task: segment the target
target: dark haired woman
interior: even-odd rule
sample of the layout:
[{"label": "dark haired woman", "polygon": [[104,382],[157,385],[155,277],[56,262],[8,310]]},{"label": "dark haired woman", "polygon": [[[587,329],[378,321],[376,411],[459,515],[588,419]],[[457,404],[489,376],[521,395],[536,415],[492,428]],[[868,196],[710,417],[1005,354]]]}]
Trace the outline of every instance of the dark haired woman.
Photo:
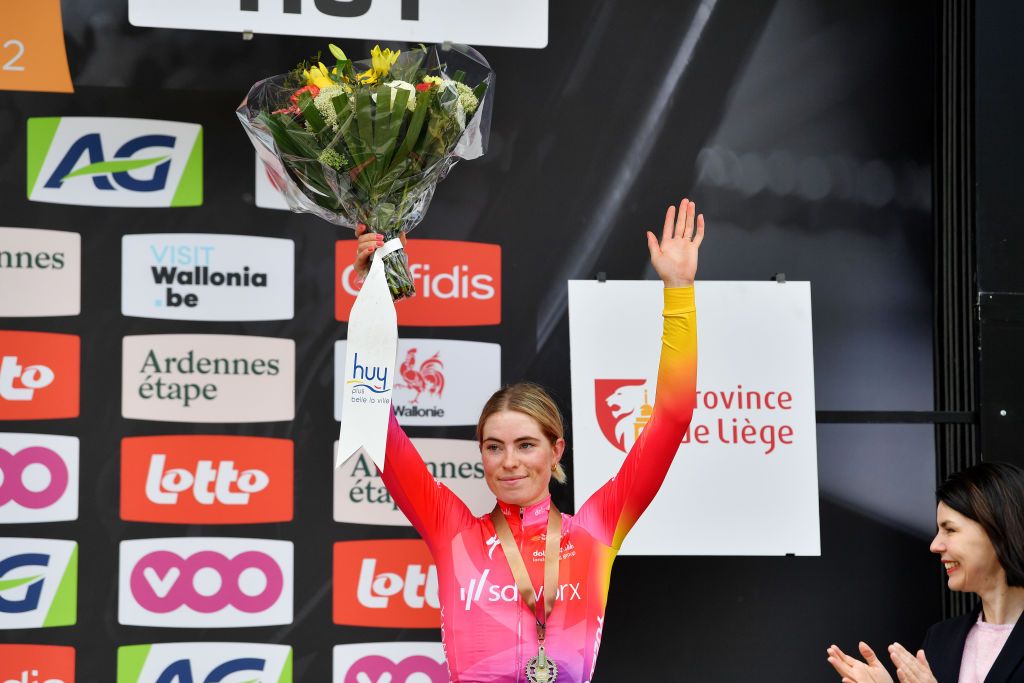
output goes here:
[{"label": "dark haired woman", "polygon": [[[928,631],[921,649],[914,656],[897,642],[887,648],[901,683],[1024,683],[1024,626],[1019,625],[1024,607],[1024,470],[1008,463],[984,463],[951,475],[938,489],[937,533],[929,549],[939,555],[947,573],[949,590],[977,593],[982,604],[970,614],[935,624]],[[843,683],[891,683],[892,679],[871,648],[863,641],[858,645],[864,661],[851,657],[834,645],[828,648],[828,661],[842,677]]]}]

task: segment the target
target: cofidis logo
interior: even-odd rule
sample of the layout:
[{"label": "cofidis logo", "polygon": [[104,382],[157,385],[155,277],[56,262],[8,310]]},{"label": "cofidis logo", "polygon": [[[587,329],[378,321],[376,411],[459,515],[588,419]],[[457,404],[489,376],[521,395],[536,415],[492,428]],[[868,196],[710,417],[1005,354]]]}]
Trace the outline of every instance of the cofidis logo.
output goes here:
[{"label": "cofidis logo", "polygon": [[292,240],[261,237],[209,234],[174,234],[126,235],[122,241],[122,313],[127,316],[168,319],[217,321],[291,319],[293,315],[294,244]]},{"label": "cofidis logo", "polygon": [[0,433],[0,523],[25,523],[75,520],[78,515],[79,453],[79,441],[76,437],[38,434],[12,433]]},{"label": "cofidis logo", "polygon": [[333,619],[335,624],[374,627],[407,628],[439,628],[440,617],[436,566],[426,544],[420,540],[397,540],[353,541],[334,543],[334,572]]},{"label": "cofidis logo", "polygon": [[0,227],[0,292],[17,294],[0,296],[0,317],[72,316],[80,313],[81,265],[81,241],[79,233],[49,230]]},{"label": "cofidis logo", "polygon": [[[395,376],[388,378],[387,389],[393,389],[392,400],[400,424],[412,426],[476,425],[480,407],[500,387],[501,349],[498,344],[453,340],[399,339]],[[342,340],[335,343],[335,419],[341,420],[346,342]],[[382,369],[368,368],[362,372],[379,381]]]},{"label": "cofidis logo", "polygon": [[0,683],[75,683],[75,651],[73,647],[41,645],[0,644]]},{"label": "cofidis logo", "polygon": [[292,683],[292,650],[289,646],[258,643],[213,642],[135,645],[118,648],[117,683],[225,683],[229,681],[245,681],[267,683]]},{"label": "cofidis logo", "polygon": [[56,419],[77,417],[79,412],[80,339],[75,335],[34,332],[0,331],[0,420]]},{"label": "cofidis logo", "polygon": [[119,576],[119,624],[130,625],[195,628],[264,626],[291,623],[293,603],[293,546],[292,542],[245,538],[190,537],[134,540],[121,542]]},{"label": "cofidis logo", "polygon": [[[358,452],[334,470],[334,519],[339,522],[396,526],[410,526],[409,520],[398,508],[381,480],[379,472],[371,459]],[[437,482],[450,488],[470,509],[474,515],[484,515],[494,506],[494,496],[486,486],[479,447],[475,440],[466,440],[427,438],[413,438],[412,442]]]},{"label": "cofidis logo", "polygon": [[123,438],[121,448],[121,518],[128,521],[188,524],[232,524],[282,522],[292,520],[293,446],[291,440],[256,437],[201,435],[178,435]]},{"label": "cofidis logo", "polygon": [[76,621],[77,581],[77,545],[74,541],[30,538],[0,538],[0,629],[16,629],[50,627],[73,625]]},{"label": "cofidis logo", "polygon": [[295,342],[289,339],[227,335],[144,335],[124,337],[123,342],[122,413],[125,418],[178,422],[263,422],[292,420],[294,414]]},{"label": "cofidis logo", "polygon": [[441,642],[382,642],[378,643],[339,645],[333,648],[333,675],[331,680],[335,683],[363,682],[382,683],[387,680],[396,683],[403,683],[415,681],[419,683],[448,683],[450,678]]},{"label": "cofidis logo", "polygon": [[198,124],[142,119],[89,117],[29,118],[27,128],[27,184],[28,198],[33,201],[89,206],[140,207],[197,206],[202,204],[202,128]]},{"label": "cofidis logo", "polygon": [[[410,269],[418,294],[397,307],[398,324],[408,326],[461,326],[496,325],[501,323],[501,249],[499,245],[443,240],[409,240],[407,247],[411,260]],[[340,321],[347,321],[360,287],[353,265],[356,241],[336,242],[336,318]]]}]

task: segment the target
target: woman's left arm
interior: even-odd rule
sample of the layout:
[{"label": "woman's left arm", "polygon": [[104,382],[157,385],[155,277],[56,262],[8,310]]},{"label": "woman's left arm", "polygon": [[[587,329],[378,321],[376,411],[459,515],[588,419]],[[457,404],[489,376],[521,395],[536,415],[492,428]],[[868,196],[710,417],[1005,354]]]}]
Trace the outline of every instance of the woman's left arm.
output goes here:
[{"label": "woman's left arm", "polygon": [[576,519],[607,540],[612,547],[619,548],[624,538],[659,490],[691,420],[696,394],[697,339],[693,284],[697,269],[698,251],[704,235],[703,215],[695,215],[695,205],[684,198],[677,213],[675,207],[668,208],[660,242],[650,231],[647,237],[652,264],[665,285],[664,329],[655,400],[651,419],[631,449],[617,475],[589,498],[579,509]]}]

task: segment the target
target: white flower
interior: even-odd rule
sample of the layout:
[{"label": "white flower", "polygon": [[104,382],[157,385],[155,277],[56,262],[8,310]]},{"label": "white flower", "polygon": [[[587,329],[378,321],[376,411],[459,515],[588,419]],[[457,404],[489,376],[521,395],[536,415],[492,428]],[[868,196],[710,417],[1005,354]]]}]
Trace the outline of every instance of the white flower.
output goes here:
[{"label": "white flower", "polygon": [[409,93],[409,98],[406,106],[409,111],[415,110],[416,104],[416,89],[413,84],[402,80],[394,80],[384,84],[392,89],[391,103],[393,104],[398,89],[407,90]]}]

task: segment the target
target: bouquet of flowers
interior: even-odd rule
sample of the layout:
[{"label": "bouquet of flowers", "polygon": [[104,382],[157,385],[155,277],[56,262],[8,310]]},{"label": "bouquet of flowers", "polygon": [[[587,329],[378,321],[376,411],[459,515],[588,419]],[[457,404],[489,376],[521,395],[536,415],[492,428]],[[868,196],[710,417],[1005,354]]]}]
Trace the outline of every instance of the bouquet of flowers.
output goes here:
[{"label": "bouquet of flowers", "polygon": [[[317,58],[301,63],[291,72],[256,82],[236,112],[264,164],[274,186],[281,191],[292,211],[313,213],[330,222],[355,229],[360,222],[389,241],[414,228],[423,219],[437,184],[459,159],[473,159],[485,153],[490,120],[489,99],[495,77],[484,57],[468,46],[421,47],[402,51],[373,47],[370,59],[353,63],[338,46],[328,45],[335,62],[330,68]],[[416,293],[404,251],[398,250],[384,256],[385,275],[394,301]]]}]

